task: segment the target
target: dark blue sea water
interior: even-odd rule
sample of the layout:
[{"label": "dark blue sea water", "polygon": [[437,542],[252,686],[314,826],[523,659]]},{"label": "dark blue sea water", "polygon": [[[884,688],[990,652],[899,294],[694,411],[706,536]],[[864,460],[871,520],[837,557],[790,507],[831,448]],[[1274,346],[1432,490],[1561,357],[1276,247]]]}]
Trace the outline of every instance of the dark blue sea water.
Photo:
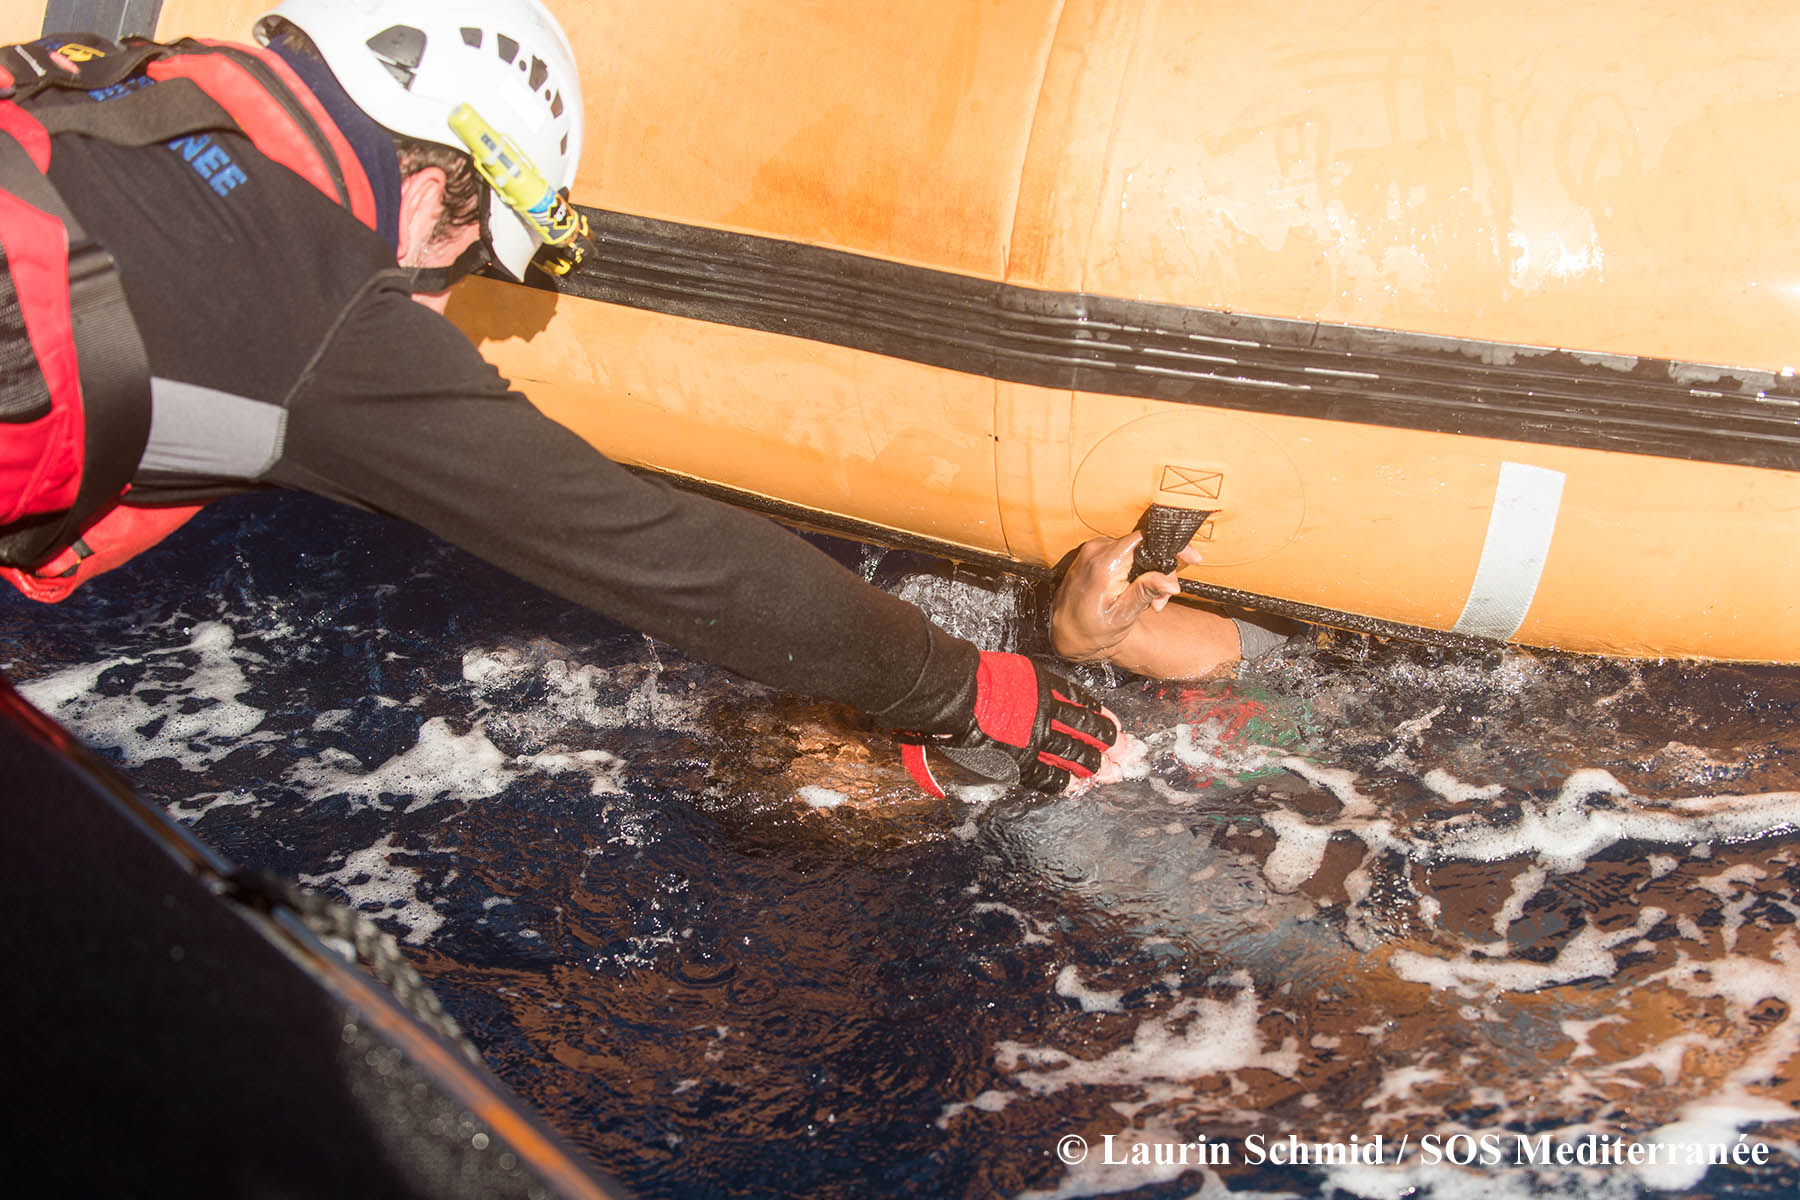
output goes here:
[{"label": "dark blue sea water", "polygon": [[[394,932],[502,1077],[598,1164],[649,1196],[1273,1196],[1792,1195],[1800,1191],[1800,730],[1800,671],[1449,652],[1335,636],[1304,637],[1234,678],[1191,687],[1087,674],[1145,745],[1126,781],[1049,802],[978,788],[932,802],[904,781],[892,745],[854,714],[749,684],[528,588],[411,528],[302,497],[269,496],[217,504],[167,545],[55,610],[0,597],[0,669],[229,858],[297,878],[375,914]],[[1026,589],[910,556],[827,541],[841,559],[991,647],[1019,645]],[[1741,1139],[1768,1163],[1730,1171],[1688,1161]],[[1675,1163],[1574,1162],[1654,1144]]]}]

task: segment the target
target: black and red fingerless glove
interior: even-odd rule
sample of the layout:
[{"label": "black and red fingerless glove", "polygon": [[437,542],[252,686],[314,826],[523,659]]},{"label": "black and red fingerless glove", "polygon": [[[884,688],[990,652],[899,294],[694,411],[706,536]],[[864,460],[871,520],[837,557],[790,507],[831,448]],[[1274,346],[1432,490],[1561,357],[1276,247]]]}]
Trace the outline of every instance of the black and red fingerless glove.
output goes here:
[{"label": "black and red fingerless glove", "polygon": [[1086,778],[1098,771],[1105,750],[1117,740],[1118,727],[1092,695],[1037,661],[1021,655],[983,652],[968,697],[966,727],[958,734],[897,733],[906,767],[920,786],[937,797],[945,794],[932,773],[925,754],[928,748],[986,779],[1019,784],[1053,795],[1065,790],[1071,777]]}]

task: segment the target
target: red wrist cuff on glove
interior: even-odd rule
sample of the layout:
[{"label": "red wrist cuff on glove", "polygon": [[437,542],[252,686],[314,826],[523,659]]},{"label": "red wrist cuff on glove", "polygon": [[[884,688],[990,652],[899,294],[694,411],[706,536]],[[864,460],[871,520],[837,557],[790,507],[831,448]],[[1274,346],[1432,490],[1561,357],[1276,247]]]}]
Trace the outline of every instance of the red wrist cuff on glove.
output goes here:
[{"label": "red wrist cuff on glove", "polygon": [[1016,654],[983,652],[979,660],[974,715],[976,726],[991,738],[1015,747],[1024,747],[1030,744],[1039,701],[1037,670],[1029,658]]},{"label": "red wrist cuff on glove", "polygon": [[937,782],[928,762],[924,746],[918,743],[908,742],[901,744],[901,756],[903,764],[914,781],[922,790],[939,799],[946,798],[946,793],[942,786]]}]

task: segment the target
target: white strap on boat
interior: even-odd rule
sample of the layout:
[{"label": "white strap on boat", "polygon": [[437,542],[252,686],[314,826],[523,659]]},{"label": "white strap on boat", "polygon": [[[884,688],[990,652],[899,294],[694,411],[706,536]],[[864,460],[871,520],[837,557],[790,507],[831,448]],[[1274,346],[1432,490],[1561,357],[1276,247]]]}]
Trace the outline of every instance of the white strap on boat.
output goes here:
[{"label": "white strap on boat", "polygon": [[1502,462],[1483,550],[1465,606],[1453,628],[1454,632],[1506,641],[1519,631],[1533,602],[1553,537],[1566,477],[1563,472],[1514,462]]}]

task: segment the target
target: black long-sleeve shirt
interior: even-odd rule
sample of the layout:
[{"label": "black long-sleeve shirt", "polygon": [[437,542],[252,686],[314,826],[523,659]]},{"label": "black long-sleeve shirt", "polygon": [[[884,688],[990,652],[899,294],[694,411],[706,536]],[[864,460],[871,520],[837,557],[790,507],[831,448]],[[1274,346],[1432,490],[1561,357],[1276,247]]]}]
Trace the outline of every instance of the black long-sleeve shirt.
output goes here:
[{"label": "black long-sleeve shirt", "polygon": [[630,473],[542,414],[506,383],[453,324],[410,299],[390,245],[295,175],[266,159],[242,135],[214,134],[207,143],[127,148],[68,134],[55,138],[50,177],[87,230],[113,252],[156,379],[152,443],[133,485],[138,502],[190,502],[252,487],[294,487],[416,523],[529,581],[754,680],[858,707],[894,727],[950,733],[968,719],[976,650],[770,521]]}]

